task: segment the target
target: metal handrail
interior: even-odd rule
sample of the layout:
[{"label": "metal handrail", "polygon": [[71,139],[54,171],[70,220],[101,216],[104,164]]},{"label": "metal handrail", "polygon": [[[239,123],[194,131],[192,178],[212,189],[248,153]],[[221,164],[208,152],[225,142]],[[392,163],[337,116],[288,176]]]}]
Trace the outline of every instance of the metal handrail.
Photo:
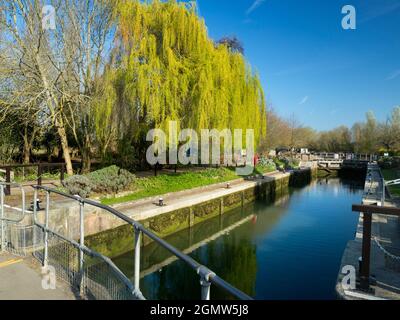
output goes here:
[{"label": "metal handrail", "polygon": [[394,179],[396,180],[386,181],[386,186],[389,186],[396,185],[400,184],[400,179]]},{"label": "metal handrail", "polygon": [[[26,211],[25,195],[25,191],[22,185],[17,183],[9,183],[0,181],[0,193],[1,213],[2,215],[0,220],[10,222],[17,223],[22,222],[25,217],[27,210]],[[4,201],[5,190],[4,186],[9,187],[19,188],[21,191],[22,205],[21,209],[17,208],[14,208],[5,204]],[[17,220],[5,218],[4,217],[3,207],[7,207],[12,209],[16,211],[21,211],[22,214],[20,219],[15,219]]]},{"label": "metal handrail", "polygon": [[[16,224],[22,222],[25,217],[26,210],[25,205],[25,190],[24,190],[22,185],[14,183],[4,182],[0,182],[0,243],[1,251],[4,251],[5,240],[4,236],[5,232],[5,227],[4,223],[7,222]],[[4,202],[5,191],[5,187],[15,187],[20,188],[21,192],[22,200],[22,209],[21,207],[22,214],[20,218],[18,219],[10,219],[5,217],[4,214],[4,207],[6,207],[6,204]]]},{"label": "metal handrail", "polygon": [[[144,227],[142,224],[128,217],[115,209],[92,200],[82,198],[78,196],[69,195],[57,190],[42,186],[32,186],[35,190],[35,197],[38,190],[44,190],[47,194],[46,212],[48,213],[48,201],[50,193],[57,194],[66,198],[77,201],[81,204],[81,207],[86,204],[102,209],[114,215],[134,227],[135,233],[135,265],[134,288],[135,292],[140,292],[139,286],[140,278],[140,243],[141,233],[142,233],[150,238],[184,262],[195,271],[200,276],[201,294],[203,300],[210,300],[210,286],[213,284],[239,299],[244,300],[253,300],[250,296],[244,293],[221,278],[208,268],[182,252]],[[82,246],[83,239],[81,238],[81,242],[80,246]],[[81,219],[81,228],[83,223]],[[48,229],[48,226],[43,226],[47,229]]]},{"label": "metal handrail", "polygon": [[75,247],[83,251],[90,256],[102,260],[111,267],[118,277],[128,288],[137,298],[141,300],[145,300],[145,299],[141,292],[136,291],[131,282],[125,275],[114,263],[111,259],[97,252],[92,250],[86,246],[81,244],[58,233],[37,222],[34,223],[46,232],[52,233],[59,238],[65,241],[71,243]]}]

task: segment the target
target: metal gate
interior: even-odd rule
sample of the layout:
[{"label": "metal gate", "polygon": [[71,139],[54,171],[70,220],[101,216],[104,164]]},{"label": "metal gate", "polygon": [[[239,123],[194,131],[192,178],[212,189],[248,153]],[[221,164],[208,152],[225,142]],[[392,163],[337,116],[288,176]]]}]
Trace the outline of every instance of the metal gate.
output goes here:
[{"label": "metal gate", "polygon": [[[25,192],[22,186],[17,184],[0,182],[0,243],[1,251],[7,251],[15,255],[21,256],[25,256],[34,249],[34,227],[26,214],[33,212],[26,210]],[[5,198],[5,191],[7,186],[17,188],[21,191],[21,201],[19,202],[21,206],[6,203]]]}]

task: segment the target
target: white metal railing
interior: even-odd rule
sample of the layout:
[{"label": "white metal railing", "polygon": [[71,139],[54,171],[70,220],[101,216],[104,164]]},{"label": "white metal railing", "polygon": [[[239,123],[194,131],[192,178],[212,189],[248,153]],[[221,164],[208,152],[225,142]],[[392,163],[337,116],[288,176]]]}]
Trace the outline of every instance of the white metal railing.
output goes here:
[{"label": "white metal railing", "polygon": [[382,184],[383,188],[382,193],[382,204],[383,206],[385,202],[386,192],[386,187],[389,186],[399,185],[400,183],[400,179],[398,179],[387,181],[386,182],[384,178],[382,178]]},{"label": "white metal railing", "polygon": [[[114,277],[116,284],[109,290],[112,291],[111,298],[120,297],[120,291],[114,288],[123,285],[125,291],[131,292],[134,299],[144,299],[140,289],[141,236],[145,235],[170,252],[178,259],[184,262],[199,275],[201,290],[201,299],[210,300],[210,288],[213,284],[238,299],[245,300],[251,300],[252,298],[225,281],[208,268],[177,249],[133,219],[110,207],[91,200],[69,195],[56,190],[41,186],[34,186],[33,209],[33,222],[36,232],[41,234],[40,238],[34,235],[34,239],[43,239],[43,244],[35,244],[36,249],[34,255],[41,260],[44,266],[56,264],[65,277],[79,286],[81,293],[85,290],[85,283],[96,281],[102,282],[107,275],[99,271],[100,261]],[[134,279],[133,284],[110,259],[92,250],[85,246],[84,213],[85,204],[104,210],[128,224],[134,227]],[[79,241],[72,240],[49,228],[50,194],[55,194],[78,202],[80,207],[79,214],[80,234]],[[46,197],[44,215],[44,223],[39,223],[37,215],[37,208],[36,201],[39,191],[45,192]],[[1,223],[5,222],[4,214],[4,184],[0,181],[1,195]],[[97,258],[98,263],[90,265],[85,264],[87,256]],[[23,199],[23,211],[25,215],[25,199]],[[60,253],[63,258],[54,258]],[[105,296],[97,291],[101,297]],[[91,277],[94,272],[97,276]],[[63,262],[64,257],[67,261]]]},{"label": "white metal railing", "polygon": [[[1,252],[5,251],[6,245],[6,241],[5,237],[6,231],[6,224],[17,224],[21,222],[25,217],[26,211],[25,196],[25,192],[22,186],[14,183],[0,182],[0,248]],[[12,187],[19,188],[21,192],[21,204],[22,202],[21,208],[11,207],[13,206],[5,204],[5,189],[7,186]],[[6,217],[5,210],[7,208],[13,211],[17,211],[20,216],[15,219],[10,218]]]}]

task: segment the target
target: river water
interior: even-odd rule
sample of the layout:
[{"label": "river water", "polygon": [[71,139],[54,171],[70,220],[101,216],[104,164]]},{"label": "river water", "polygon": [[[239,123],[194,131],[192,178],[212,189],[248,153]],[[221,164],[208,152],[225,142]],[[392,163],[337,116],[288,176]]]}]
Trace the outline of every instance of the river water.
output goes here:
[{"label": "river water", "polygon": [[[281,300],[300,299],[336,299],[335,286],[342,255],[347,242],[354,237],[359,216],[351,211],[351,204],[361,202],[363,187],[363,180],[345,180],[338,178],[316,179],[309,185],[302,188],[290,189],[289,193],[270,203],[259,201],[245,207],[207,221],[189,230],[182,231],[166,239],[170,243],[190,254],[194,259],[207,266],[225,280],[256,299],[277,299]],[[166,250],[151,243],[142,250],[142,271],[141,290],[147,299],[200,299],[199,279],[195,272],[183,263],[175,260]],[[113,260],[124,272],[133,278],[133,253],[129,252]],[[212,285],[211,290],[211,299],[228,299],[233,298]]]}]

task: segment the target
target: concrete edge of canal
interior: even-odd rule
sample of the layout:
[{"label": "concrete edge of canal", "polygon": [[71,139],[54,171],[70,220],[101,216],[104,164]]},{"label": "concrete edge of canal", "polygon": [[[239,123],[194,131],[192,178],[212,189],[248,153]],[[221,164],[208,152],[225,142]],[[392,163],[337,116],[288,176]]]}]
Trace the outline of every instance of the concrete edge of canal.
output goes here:
[{"label": "concrete edge of canal", "polygon": [[[153,197],[135,202],[116,206],[117,210],[135,220],[139,222],[162,238],[185,229],[190,228],[197,224],[243,206],[257,199],[273,200],[289,192],[289,186],[301,186],[310,182],[316,175],[316,168],[311,168],[284,173],[276,172],[248,180],[230,182],[229,188],[224,184],[211,185],[207,188],[195,189],[190,191],[180,192],[163,195],[165,206],[159,207]],[[105,246],[100,245],[108,241],[117,242],[106,247],[120,248],[120,252],[105,252],[111,257],[119,254],[131,245],[130,240],[124,235],[131,234],[130,226],[126,225],[118,219],[100,209],[85,205],[85,229],[87,244],[97,250],[96,244],[100,244],[99,250]],[[57,201],[50,206],[50,220],[49,225],[56,228],[59,233],[74,239],[79,238],[79,206],[69,201],[61,202]],[[38,216],[39,220],[43,219],[43,212],[39,212]],[[144,237],[143,245],[147,244],[150,239]]]},{"label": "concrete edge of canal", "polygon": [[[383,215],[372,215],[371,228],[370,268],[371,280],[370,290],[361,290],[359,281],[363,239],[364,217],[363,213],[360,213],[355,238],[347,243],[346,247],[343,254],[340,267],[337,278],[336,291],[340,299],[349,300],[400,300],[400,218],[398,217]],[[395,207],[396,203],[390,198],[383,197],[384,182],[380,167],[376,164],[369,164],[368,171],[365,182],[362,204],[367,205],[375,205],[389,207]],[[357,278],[356,284],[351,282]],[[385,195],[389,195],[386,189]],[[352,276],[355,271],[355,279]]]}]

